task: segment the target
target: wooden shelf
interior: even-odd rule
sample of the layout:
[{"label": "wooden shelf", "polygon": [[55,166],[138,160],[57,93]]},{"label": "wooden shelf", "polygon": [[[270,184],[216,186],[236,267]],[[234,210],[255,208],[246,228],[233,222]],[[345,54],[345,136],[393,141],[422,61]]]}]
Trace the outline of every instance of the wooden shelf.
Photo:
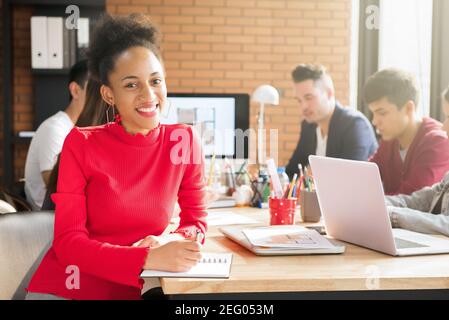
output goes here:
[{"label": "wooden shelf", "polygon": [[12,140],[11,138],[11,143],[14,144],[27,144],[31,142],[32,138],[30,137],[25,137],[13,136]]},{"label": "wooden shelf", "polygon": [[105,0],[50,0],[10,0],[9,3],[12,4],[35,5],[62,5],[60,6],[74,4],[80,6],[98,7],[105,6]]},{"label": "wooden shelf", "polygon": [[69,69],[31,69],[33,75],[68,75],[70,71]]}]

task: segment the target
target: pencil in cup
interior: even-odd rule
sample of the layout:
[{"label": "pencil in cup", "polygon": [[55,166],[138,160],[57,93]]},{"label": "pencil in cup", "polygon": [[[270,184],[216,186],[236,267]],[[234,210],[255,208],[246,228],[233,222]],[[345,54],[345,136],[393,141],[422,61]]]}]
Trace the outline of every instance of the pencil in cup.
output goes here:
[{"label": "pencil in cup", "polygon": [[210,165],[209,174],[207,184],[209,187],[212,183],[212,181],[214,174],[215,167],[214,169],[215,163],[215,157],[216,157],[215,153],[214,153],[211,160]]},{"label": "pencil in cup", "polygon": [[297,199],[301,199],[300,198],[301,189],[303,185],[303,181],[304,177],[302,176],[301,175],[298,179],[296,187],[296,191],[295,196]]},{"label": "pencil in cup", "polygon": [[291,182],[289,186],[289,191],[287,199],[288,197],[288,199],[292,198],[292,196],[295,184],[297,178],[297,174],[295,173]]}]

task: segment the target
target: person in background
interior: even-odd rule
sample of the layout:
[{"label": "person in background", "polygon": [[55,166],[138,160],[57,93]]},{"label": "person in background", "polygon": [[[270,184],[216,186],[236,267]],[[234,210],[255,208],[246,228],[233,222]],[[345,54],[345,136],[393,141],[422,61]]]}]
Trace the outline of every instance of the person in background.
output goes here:
[{"label": "person in background", "polygon": [[309,163],[308,159],[309,155],[319,155],[346,159],[366,161],[376,150],[378,146],[373,128],[366,117],[361,113],[350,108],[343,108],[335,97],[335,91],[332,79],[323,66],[317,65],[301,64],[292,71],[295,94],[299,107],[304,119],[301,125],[300,139],[294,152],[286,168],[286,172],[291,178],[298,170],[299,162],[305,168]]},{"label": "person in background", "polygon": [[[107,109],[107,106],[104,102],[100,94],[101,83],[93,79],[87,79],[85,105],[75,125],[77,127],[81,127],[96,126],[108,123],[108,119],[113,119],[113,114],[106,114],[111,111]],[[60,154],[57,157],[57,161],[54,166],[49,177],[46,194],[44,200],[41,210],[55,210],[55,206],[51,198],[51,195],[56,192],[57,182],[59,172]]]},{"label": "person in background", "polygon": [[[393,227],[407,229],[418,232],[434,234],[443,234],[449,237],[449,173],[447,173],[441,182],[437,183],[430,187],[426,187],[409,195],[386,196],[386,202],[387,206],[390,215],[390,219]],[[443,94],[443,104],[442,106],[445,117],[444,128],[449,136],[449,86]]]},{"label": "person in background", "polygon": [[447,136],[442,129],[442,124],[434,119],[419,116],[417,109],[419,102],[419,93],[414,75],[398,69],[386,69],[376,73],[368,78],[364,90],[365,100],[373,115],[372,123],[376,128],[382,139],[379,148],[370,160],[378,165],[386,195],[409,194],[426,186],[430,186],[439,181],[449,169],[449,145]]},{"label": "person in background", "polygon": [[[117,112],[114,122],[99,126],[73,129],[66,138],[61,154],[57,190],[52,196],[55,206],[54,238],[52,244],[32,278],[27,290],[27,299],[140,299],[144,281],[139,277],[143,269],[177,272],[187,271],[201,259],[200,251],[206,229],[204,155],[201,148],[201,143],[191,127],[183,124],[164,125],[160,123],[160,114],[167,106],[167,89],[165,81],[165,72],[159,46],[160,32],[146,16],[138,14],[127,16],[111,16],[106,14],[99,21],[93,33],[88,52],[89,75],[101,83],[100,91],[102,98],[110,108],[115,108]],[[179,226],[172,233],[162,235],[169,223],[177,199],[181,209]],[[79,286],[67,286],[68,270],[75,268]]]},{"label": "person in background", "polygon": [[72,66],[69,76],[68,88],[70,95],[70,102],[66,109],[58,112],[44,121],[38,128],[31,142],[27,155],[25,166],[25,193],[27,200],[35,210],[40,210],[44,200],[51,171],[57,160],[57,156],[61,151],[65,138],[72,129],[83,109],[85,102],[85,90],[88,74],[86,60],[82,60]]}]

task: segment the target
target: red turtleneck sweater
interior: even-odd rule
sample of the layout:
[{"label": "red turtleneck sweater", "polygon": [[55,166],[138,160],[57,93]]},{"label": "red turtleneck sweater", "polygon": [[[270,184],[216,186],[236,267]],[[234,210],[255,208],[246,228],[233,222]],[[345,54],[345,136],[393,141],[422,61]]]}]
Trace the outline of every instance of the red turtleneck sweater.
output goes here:
[{"label": "red turtleneck sweater", "polygon": [[[28,291],[52,294],[70,299],[140,299],[143,280],[139,277],[149,249],[130,246],[135,242],[149,235],[161,235],[168,225],[177,199],[181,208],[179,229],[175,230],[187,237],[194,235],[197,229],[206,230],[204,192],[205,183],[203,156],[199,139],[194,135],[191,127],[184,125],[160,125],[145,136],[141,134],[131,135],[117,121],[103,126],[73,129],[65,140],[61,156],[57,192],[51,196],[56,205],[53,243],[30,282]],[[79,270],[79,290],[76,285],[76,270]]]}]

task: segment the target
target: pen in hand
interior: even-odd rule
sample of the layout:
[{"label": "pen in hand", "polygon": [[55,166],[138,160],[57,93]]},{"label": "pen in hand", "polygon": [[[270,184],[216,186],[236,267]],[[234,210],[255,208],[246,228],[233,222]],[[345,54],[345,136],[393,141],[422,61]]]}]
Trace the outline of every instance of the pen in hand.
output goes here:
[{"label": "pen in hand", "polygon": [[202,244],[204,237],[204,235],[201,230],[197,229],[196,232],[195,241],[200,244]]},{"label": "pen in hand", "polygon": [[195,242],[199,243],[197,244],[202,244],[204,237],[204,235],[201,230],[197,229],[196,231]]}]

